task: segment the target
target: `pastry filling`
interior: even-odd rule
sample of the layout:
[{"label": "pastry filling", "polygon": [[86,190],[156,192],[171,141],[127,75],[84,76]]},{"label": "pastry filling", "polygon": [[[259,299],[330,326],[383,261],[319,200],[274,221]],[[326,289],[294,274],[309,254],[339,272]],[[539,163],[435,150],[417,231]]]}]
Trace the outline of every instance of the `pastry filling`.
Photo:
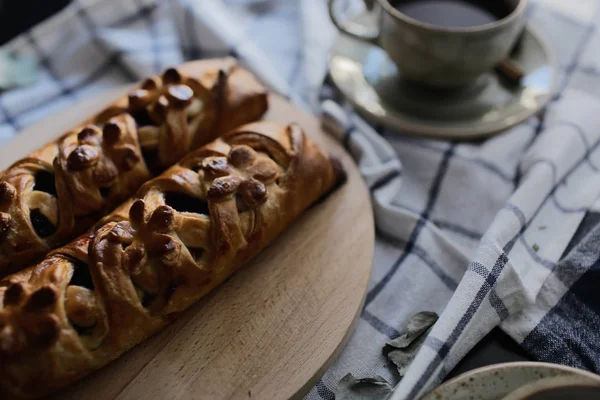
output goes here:
[{"label": "pastry filling", "polygon": [[50,172],[46,171],[40,171],[35,174],[34,180],[35,182],[33,190],[35,191],[39,191],[47,193],[57,197],[57,194],[55,184],[55,179],[54,175]]},{"label": "pastry filling", "polygon": [[89,266],[85,263],[79,260],[71,260],[74,267],[73,274],[69,283],[69,285],[79,286],[86,288],[90,290],[94,290],[94,283],[89,270]]},{"label": "pastry filling", "polygon": [[66,293],[65,307],[70,323],[79,335],[91,335],[98,322],[95,307],[96,309],[95,299],[93,292],[84,288],[77,286],[68,286]]},{"label": "pastry filling", "polygon": [[160,174],[164,169],[160,164],[158,153],[158,148],[142,148],[142,156],[146,165],[149,169],[153,176]]},{"label": "pastry filling", "polygon": [[141,127],[151,125],[155,125],[151,118],[150,117],[147,107],[143,107],[139,109],[132,112],[131,113],[131,114],[135,121],[138,128]]},{"label": "pastry filling", "polygon": [[45,215],[41,213],[40,209],[31,209],[30,212],[30,219],[33,227],[39,237],[44,238],[48,237],[52,235],[56,232],[56,228]]},{"label": "pastry filling", "polygon": [[100,187],[99,190],[102,197],[102,198],[107,199],[109,195],[110,191],[110,187]]},{"label": "pastry filling", "polygon": [[136,287],[136,292],[141,303],[144,308],[149,308],[153,302],[155,300],[156,296],[149,293],[138,287]]},{"label": "pastry filling", "polygon": [[70,259],[73,269],[71,278],[65,292],[65,311],[71,325],[80,336],[85,346],[89,349],[94,349],[99,347],[107,333],[106,320],[106,316],[97,301],[94,290],[95,286],[88,265],[83,261],[76,259]]},{"label": "pastry filling", "polygon": [[205,253],[205,249],[203,248],[192,248],[188,247],[188,250],[190,253],[195,262],[198,263],[203,257]]},{"label": "pastry filling", "polygon": [[165,195],[165,203],[174,209],[179,212],[185,212],[201,214],[206,215],[210,215],[209,211],[208,204],[206,200],[193,197],[183,193],[175,192],[166,192]]},{"label": "pastry filling", "polygon": [[[57,193],[55,183],[55,175],[49,171],[41,170],[34,175],[34,184],[30,200],[30,220],[33,228],[39,237],[44,238],[51,236],[56,232],[57,216],[56,211],[56,203]],[[41,192],[36,194],[35,192]]]},{"label": "pastry filling", "polygon": [[90,273],[88,265],[80,260],[71,260],[73,267],[73,273],[67,289],[66,298],[66,308],[67,314],[71,323],[80,335],[90,334],[97,323],[95,298],[93,294],[94,286],[93,280]]}]

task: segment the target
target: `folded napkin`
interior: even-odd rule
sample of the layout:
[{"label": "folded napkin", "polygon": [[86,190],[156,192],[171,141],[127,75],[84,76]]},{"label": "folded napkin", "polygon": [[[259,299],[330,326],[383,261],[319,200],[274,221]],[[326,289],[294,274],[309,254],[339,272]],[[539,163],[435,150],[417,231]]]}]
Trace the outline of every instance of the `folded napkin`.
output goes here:
[{"label": "folded napkin", "polygon": [[[325,127],[342,141],[355,159],[371,191],[378,233],[374,266],[366,303],[355,331],[343,353],[306,397],[313,399],[334,399],[338,381],[349,372],[358,377],[380,375],[394,386],[398,381],[381,352],[384,343],[400,335],[409,317],[420,310],[434,311],[441,314],[393,398],[414,398],[434,387],[483,336],[499,325],[536,359],[564,363],[600,372],[599,321],[600,305],[593,295],[598,279],[598,230],[590,230],[597,218],[594,205],[600,193],[600,98],[600,55],[594,50],[600,43],[597,27],[599,0],[564,3],[558,0],[532,1],[529,10],[529,22],[553,48],[560,68],[559,91],[542,118],[535,117],[491,139],[473,144],[415,139],[367,123],[353,113],[326,81],[327,50],[336,34],[328,20],[325,2],[318,0],[280,1],[270,0],[80,0],[7,44],[3,50],[16,57],[32,57],[39,65],[37,83],[0,94],[0,142],[10,139],[26,126],[99,91],[139,79],[189,59],[235,54],[273,89],[307,109],[322,110]],[[562,257],[569,242],[579,243],[566,257]]]}]

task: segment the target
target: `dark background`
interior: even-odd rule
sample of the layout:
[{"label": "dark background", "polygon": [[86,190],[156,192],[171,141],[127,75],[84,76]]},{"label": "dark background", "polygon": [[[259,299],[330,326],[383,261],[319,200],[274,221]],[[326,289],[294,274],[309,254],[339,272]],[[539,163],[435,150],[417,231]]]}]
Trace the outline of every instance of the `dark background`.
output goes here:
[{"label": "dark background", "polygon": [[69,0],[0,0],[0,45],[5,43],[13,37],[63,8],[71,1]]}]

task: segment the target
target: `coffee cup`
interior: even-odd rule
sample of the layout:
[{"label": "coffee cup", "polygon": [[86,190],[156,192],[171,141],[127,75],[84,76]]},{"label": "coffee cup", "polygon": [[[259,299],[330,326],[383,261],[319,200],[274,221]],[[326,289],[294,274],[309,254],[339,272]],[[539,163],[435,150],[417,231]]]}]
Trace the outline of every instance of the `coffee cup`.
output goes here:
[{"label": "coffee cup", "polygon": [[329,0],[329,14],[335,26],[343,33],[359,40],[368,42],[382,48],[396,65],[404,79],[435,88],[449,89],[467,85],[495,66],[509,54],[525,25],[526,0],[364,0],[370,12],[378,13],[377,24],[373,27],[356,24],[341,24],[334,12],[335,0]]}]

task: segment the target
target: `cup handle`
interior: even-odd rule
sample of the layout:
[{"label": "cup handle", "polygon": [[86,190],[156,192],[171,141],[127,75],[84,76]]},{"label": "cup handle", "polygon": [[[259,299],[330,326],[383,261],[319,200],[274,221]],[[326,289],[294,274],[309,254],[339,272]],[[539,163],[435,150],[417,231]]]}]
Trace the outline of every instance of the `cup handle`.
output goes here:
[{"label": "cup handle", "polygon": [[[330,18],[336,28],[341,32],[353,38],[373,44],[378,45],[379,42],[380,32],[372,32],[367,26],[357,23],[345,24],[341,24],[335,15],[334,8],[335,0],[328,0],[328,9]],[[374,0],[364,0],[368,10],[372,11],[374,4]]]}]

